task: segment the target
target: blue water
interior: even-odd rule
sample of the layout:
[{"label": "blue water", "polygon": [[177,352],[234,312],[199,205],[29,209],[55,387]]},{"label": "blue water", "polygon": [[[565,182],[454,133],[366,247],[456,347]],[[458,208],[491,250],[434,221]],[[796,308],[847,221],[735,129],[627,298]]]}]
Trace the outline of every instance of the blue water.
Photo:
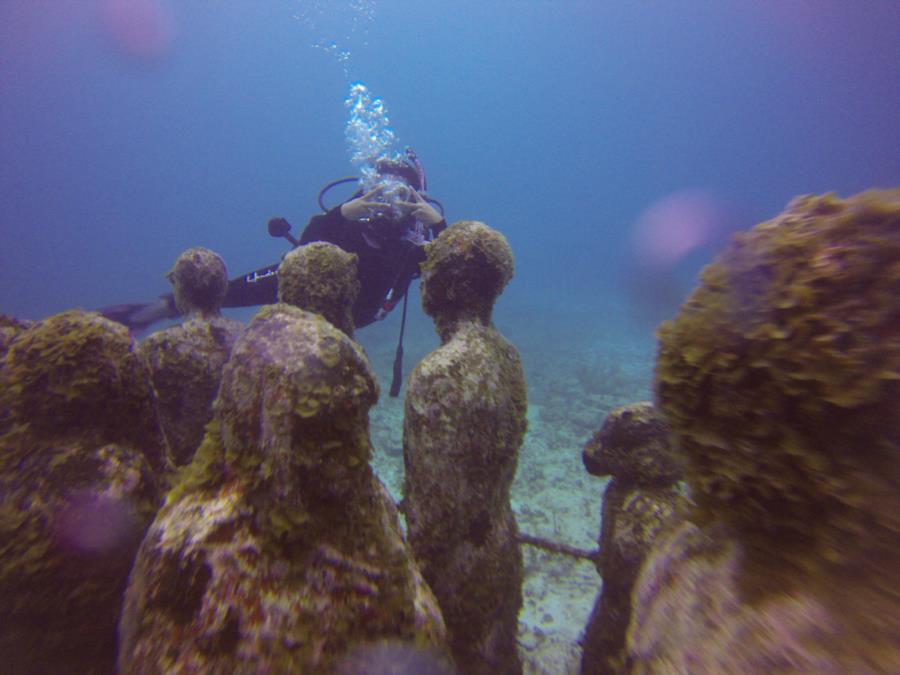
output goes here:
[{"label": "blue water", "polygon": [[[413,146],[427,168],[431,193],[445,204],[448,222],[469,217],[484,221],[506,234],[517,256],[517,275],[497,309],[530,318],[548,343],[565,343],[588,321],[606,322],[649,343],[655,321],[672,314],[700,268],[730,232],[772,217],[796,194],[834,191],[845,196],[870,187],[900,185],[900,3],[890,0],[708,0],[640,2],[570,1],[257,0],[140,0],[136,17],[120,16],[124,0],[8,0],[0,4],[0,312],[33,319],[66,309],[149,299],[169,289],[163,276],[182,250],[200,244],[219,252],[234,275],[277,260],[286,247],[265,235],[266,219],[284,215],[299,229],[317,209],[314,197],[324,182],[354,172],[345,138],[349,84],[362,80],[386,104],[399,144]],[[648,272],[631,234],[645,210],[684,190],[701,191],[719,209],[714,229],[686,255]]]},{"label": "blue water", "polygon": [[[580,449],[613,406],[650,397],[655,325],[674,314],[704,265],[734,232],[775,217],[795,195],[829,192],[847,196],[868,188],[900,186],[900,1],[890,0],[100,0],[0,0],[0,313],[34,320],[66,309],[150,300],[170,289],[164,277],[182,250],[201,245],[220,253],[233,276],[276,262],[288,247],[265,233],[268,218],[283,215],[299,230],[318,209],[315,195],[330,180],[363,171],[365,134],[346,134],[353,112],[344,104],[357,82],[384,106],[373,111],[379,151],[412,146],[428,171],[429,193],[444,204],[447,220],[478,219],[505,233],[516,255],[516,276],[497,304],[496,324],[522,353],[529,389],[529,425],[511,498],[520,530],[589,550],[597,540],[603,483],[583,473]],[[546,672],[576,672],[578,639],[600,583],[593,566],[524,548],[527,573],[519,643]],[[401,490],[403,400],[386,397],[400,319],[396,310],[387,320],[357,331],[381,381],[382,399],[369,417],[376,471],[398,498]],[[438,342],[413,285],[406,336],[406,371]],[[226,312],[240,320],[252,316],[250,309]]]}]

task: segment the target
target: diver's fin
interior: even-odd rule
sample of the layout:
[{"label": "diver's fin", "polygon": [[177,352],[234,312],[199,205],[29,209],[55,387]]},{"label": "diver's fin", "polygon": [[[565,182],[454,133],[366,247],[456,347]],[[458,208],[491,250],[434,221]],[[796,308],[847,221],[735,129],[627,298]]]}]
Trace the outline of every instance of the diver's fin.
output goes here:
[{"label": "diver's fin", "polygon": [[122,324],[134,332],[140,332],[152,324],[162,320],[179,316],[172,296],[163,296],[157,300],[149,303],[142,303],[120,304],[106,307],[96,310],[103,316],[111,320]]}]

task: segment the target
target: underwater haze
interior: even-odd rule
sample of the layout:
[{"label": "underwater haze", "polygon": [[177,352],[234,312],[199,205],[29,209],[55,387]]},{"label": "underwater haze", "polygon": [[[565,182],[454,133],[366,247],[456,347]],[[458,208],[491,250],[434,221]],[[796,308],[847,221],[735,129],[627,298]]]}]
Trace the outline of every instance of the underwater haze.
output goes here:
[{"label": "underwater haze", "polygon": [[[520,530],[587,550],[595,548],[603,483],[583,472],[580,449],[614,406],[650,398],[656,326],[675,314],[703,268],[734,234],[778,215],[795,196],[833,192],[844,198],[867,189],[900,186],[900,2],[893,0],[454,0],[3,0],[0,11],[0,314],[35,320],[74,307],[91,308],[150,301],[171,290],[165,276],[183,250],[201,245],[221,255],[232,278],[278,261],[290,246],[266,234],[267,219],[280,215],[292,223],[295,236],[318,211],[317,194],[329,181],[363,173],[366,153],[413,149],[427,171],[428,194],[442,203],[447,222],[480,220],[505,235],[515,253],[516,275],[496,304],[495,323],[521,353],[528,383],[528,428],[512,498]],[[520,644],[532,657],[530,672],[570,672],[599,581],[593,566],[526,552],[525,606],[520,617]],[[402,483],[403,400],[387,397],[400,323],[399,307],[383,321],[356,331],[380,379],[381,400],[370,416],[376,471],[397,497]],[[439,343],[431,321],[420,309],[418,281],[410,287],[405,372]],[[325,196],[329,206],[349,197],[353,189],[341,185]],[[224,312],[247,321],[254,308]]]},{"label": "underwater haze", "polygon": [[[345,137],[349,85],[360,80],[385,103],[398,142],[414,148],[426,167],[430,190],[446,207],[447,220],[479,219],[506,234],[517,256],[517,275],[501,303],[541,315],[568,308],[601,318],[624,308],[623,318],[669,316],[692,283],[695,270],[722,242],[724,230],[745,229],[777,214],[794,195],[834,191],[842,195],[900,183],[900,4],[892,0],[779,0],[628,3],[598,1],[420,2],[401,0],[225,0],[213,4],[188,0],[12,0],[0,4],[0,215],[2,229],[0,311],[31,320],[75,306],[88,308],[149,299],[170,289],[163,276],[183,249],[201,244],[220,253],[234,276],[277,260],[286,245],[265,235],[265,221],[283,215],[299,230],[317,209],[316,194],[326,182],[354,172]],[[674,228],[686,192],[687,208],[714,209],[713,222],[683,256],[647,266],[642,262],[635,229],[648,210],[674,197]]]}]

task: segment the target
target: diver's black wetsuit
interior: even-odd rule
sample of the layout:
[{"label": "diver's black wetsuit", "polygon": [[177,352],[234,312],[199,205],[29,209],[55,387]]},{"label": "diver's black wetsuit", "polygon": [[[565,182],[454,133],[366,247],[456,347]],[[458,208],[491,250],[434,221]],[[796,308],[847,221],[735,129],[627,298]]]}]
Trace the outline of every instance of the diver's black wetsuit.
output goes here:
[{"label": "diver's black wetsuit", "polygon": [[[358,278],[360,282],[360,292],[353,307],[353,320],[357,329],[375,321],[379,309],[389,311],[405,294],[412,279],[418,276],[420,263],[426,258],[422,247],[402,237],[414,223],[411,217],[398,221],[390,218],[374,218],[367,222],[350,221],[343,217],[338,206],[325,213],[311,218],[300,239],[301,245],[316,241],[330,242],[358,256]],[[274,303],[277,299],[277,263],[230,280],[223,307],[243,307]],[[436,236],[447,226],[444,220],[430,227],[430,239]]]}]

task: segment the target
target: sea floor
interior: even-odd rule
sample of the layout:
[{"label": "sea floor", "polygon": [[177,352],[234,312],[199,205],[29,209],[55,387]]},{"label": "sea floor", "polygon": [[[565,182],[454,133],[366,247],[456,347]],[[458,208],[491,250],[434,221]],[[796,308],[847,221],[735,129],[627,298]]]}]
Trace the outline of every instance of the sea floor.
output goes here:
[{"label": "sea floor", "polygon": [[[596,550],[600,524],[601,501],[607,480],[591,476],[584,470],[581,459],[582,447],[614,407],[650,398],[651,349],[648,342],[631,342],[611,333],[598,337],[578,315],[562,315],[542,323],[559,331],[568,323],[579,339],[566,341],[563,346],[549,334],[538,332],[533,320],[513,314],[498,322],[499,329],[521,350],[529,391],[528,429],[520,455],[511,498],[520,532],[588,551]],[[519,643],[526,674],[559,674],[578,673],[581,653],[579,641],[602,583],[591,561],[523,545],[525,576],[523,606],[519,616]],[[382,383],[382,398],[369,417],[374,451],[373,468],[397,500],[401,497],[403,474],[402,442],[403,392],[398,399],[386,396],[396,344],[380,339],[363,341]],[[433,333],[413,330],[406,340],[406,370],[438,343]]]}]

